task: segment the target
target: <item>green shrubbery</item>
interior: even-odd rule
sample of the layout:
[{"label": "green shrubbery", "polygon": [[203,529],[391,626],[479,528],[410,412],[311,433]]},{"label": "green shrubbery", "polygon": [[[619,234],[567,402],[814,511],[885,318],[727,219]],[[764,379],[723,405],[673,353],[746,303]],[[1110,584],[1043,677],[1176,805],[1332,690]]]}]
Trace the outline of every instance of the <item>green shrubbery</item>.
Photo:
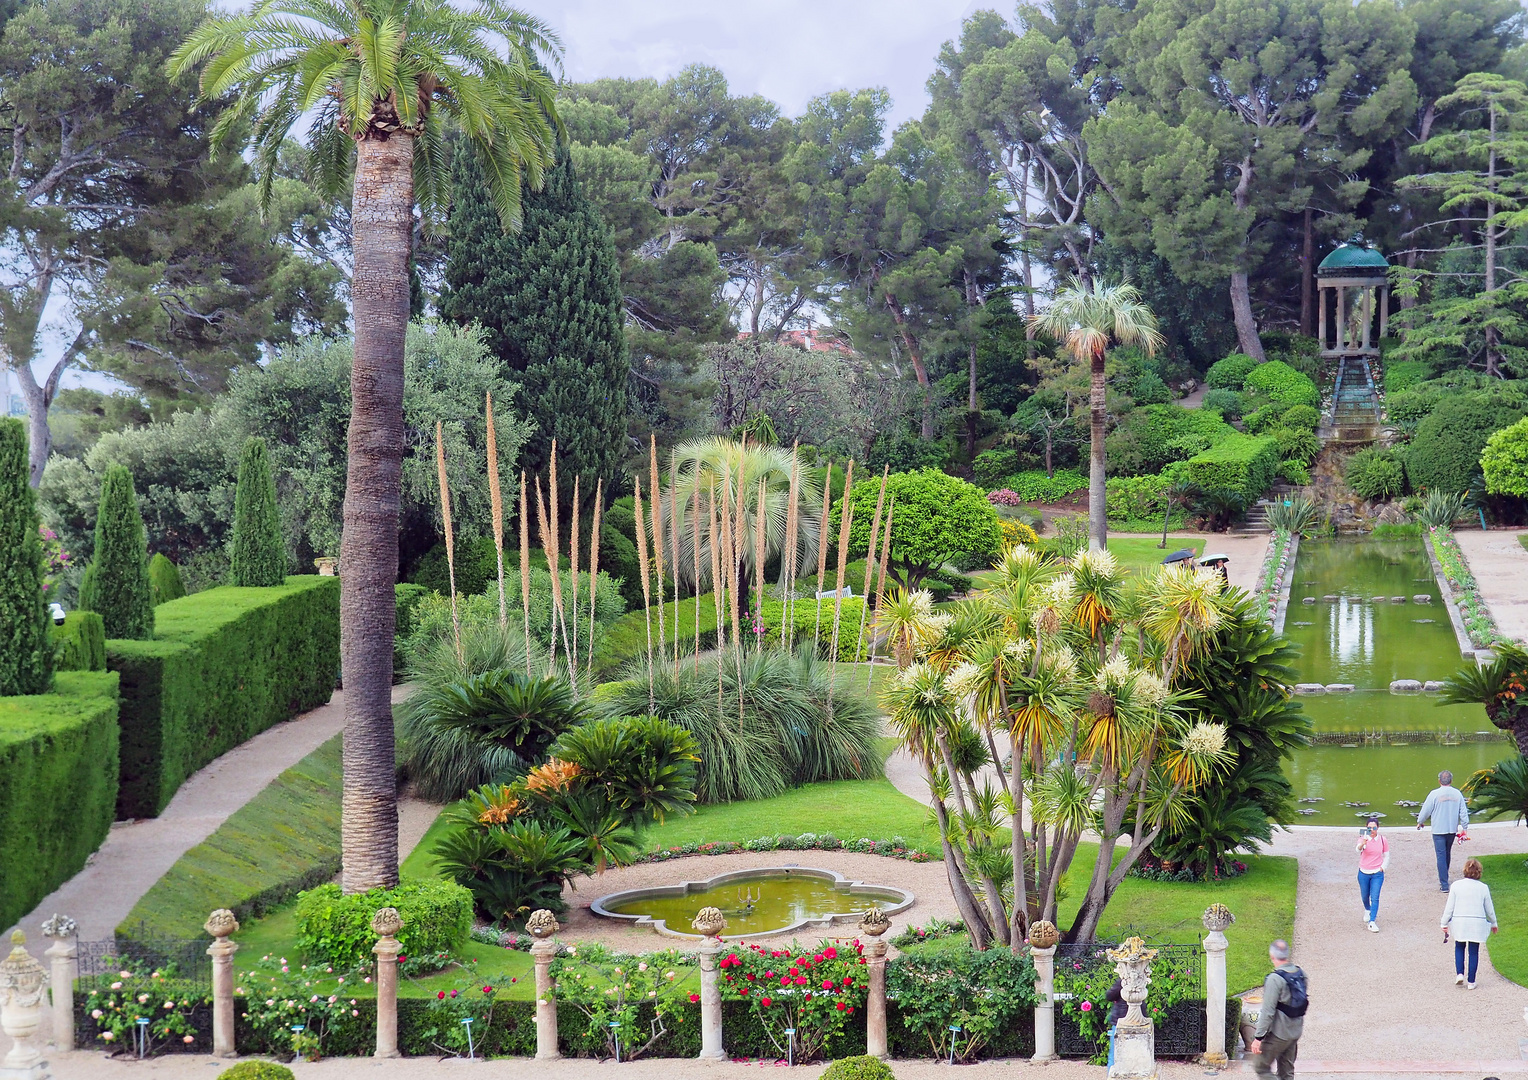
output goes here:
[{"label": "green shrubbery", "polygon": [[1205,376],[1205,385],[1212,389],[1226,389],[1240,391],[1252,370],[1258,366],[1258,361],[1252,357],[1242,353],[1234,353],[1211,365]]},{"label": "green shrubbery", "polygon": [[1481,454],[1490,436],[1528,415],[1528,395],[1507,383],[1492,389],[1445,397],[1418,423],[1408,459],[1411,484],[1419,489],[1461,492],[1468,490],[1479,472]]},{"label": "green shrubbery", "polygon": [[1188,410],[1175,405],[1153,405],[1135,409],[1126,415],[1106,440],[1106,453],[1109,473],[1116,475],[1145,475],[1159,472],[1170,463],[1187,459],[1211,447],[1235,431],[1213,410]]},{"label": "green shrubbery", "polygon": [[895,1080],[894,1074],[889,1066],[879,1058],[867,1055],[842,1058],[832,1062],[820,1075],[819,1080]]},{"label": "green shrubbery", "polygon": [[186,592],[176,564],[162,553],[156,553],[150,561],[148,568],[152,602],[154,606],[186,596]]},{"label": "green shrubbery", "polygon": [[1528,497],[1528,418],[1496,432],[1488,439],[1481,456],[1481,465],[1488,493]]},{"label": "green shrubbery", "polygon": [[377,936],[370,928],[371,919],[380,908],[394,907],[404,923],[397,936],[405,954],[419,957],[459,949],[467,940],[473,924],[473,905],[471,892],[452,882],[434,879],[407,882],[392,889],[375,889],[364,893],[342,894],[339,884],[328,883],[302,893],[295,909],[298,943],[305,956],[346,970],[370,962]]},{"label": "green shrubbery", "polygon": [[187,776],[228,750],[293,714],[326,702],[332,694],[339,665],[338,630],[339,578],[305,575],[272,589],[218,588],[170,602],[157,609],[157,641],[107,640],[108,665],[121,674],[122,774],[118,813],[125,818],[157,816]]},{"label": "green shrubbery", "polygon": [[75,611],[68,613],[62,625],[51,625],[52,644],[55,652],[55,671],[106,671],[106,650],[103,623],[100,615],[93,612]]},{"label": "green shrubbery", "polygon": [[1205,391],[1201,405],[1202,410],[1218,412],[1228,421],[1240,418],[1244,410],[1244,402],[1241,394],[1236,389],[1222,388],[1215,388]]},{"label": "green shrubbery", "polygon": [[1174,400],[1174,394],[1160,375],[1152,371],[1146,371],[1139,375],[1131,385],[1130,396],[1138,406],[1165,404]]},{"label": "green shrubbery", "polygon": [[1110,477],[1107,482],[1107,515],[1111,522],[1126,521],[1140,521],[1154,518],[1159,520],[1167,508],[1167,493],[1173,483],[1172,477],[1168,474],[1132,477]]},{"label": "green shrubbery", "polygon": [[80,607],[101,613],[108,638],[143,640],[152,637],[155,629],[155,615],[147,566],[146,536],[131,475],[125,467],[116,465],[107,469],[103,477],[97,514],[94,555],[81,589]]},{"label": "green shrubbery", "polygon": [[1409,390],[1430,378],[1432,373],[1432,365],[1427,361],[1419,359],[1386,361],[1383,377],[1384,389],[1387,395]]},{"label": "green shrubbery", "polygon": [[[816,600],[798,599],[790,607],[793,625],[791,640],[794,647],[818,640],[817,655],[831,659],[835,603],[833,599]],[[838,659],[847,663],[868,658],[868,633],[861,634],[861,620],[865,615],[865,600],[860,596],[837,601],[839,620]],[[765,599],[757,614],[766,631],[761,635],[764,645],[771,646],[781,643],[786,614],[786,604],[780,600]],[[925,586],[940,585],[948,595],[954,588],[946,582],[930,578],[925,581]]]},{"label": "green shrubbery", "polygon": [[1249,372],[1243,384],[1243,391],[1256,401],[1264,401],[1287,408],[1297,405],[1307,405],[1318,409],[1321,403],[1319,391],[1309,376],[1303,374],[1281,361],[1270,361],[1259,365]]},{"label": "green shrubbery", "polygon": [[1377,447],[1368,447],[1352,455],[1344,465],[1344,479],[1350,489],[1362,498],[1370,500],[1394,498],[1404,493],[1406,482],[1405,470],[1401,456],[1393,450]]},{"label": "green shrubbery", "polygon": [[1042,470],[1030,470],[1009,476],[1002,485],[1015,492],[1023,502],[1056,502],[1088,487],[1088,480],[1086,476],[1069,469],[1058,469],[1053,476],[1049,476]]},{"label": "green shrubbery", "polygon": [[219,1073],[215,1080],[294,1080],[294,1075],[291,1069],[276,1062],[261,1060],[242,1061]]},{"label": "green shrubbery", "polygon": [[0,869],[0,924],[11,925],[84,865],[106,836],[114,816],[118,775],[117,673],[68,671],[57,674],[53,693],[40,695],[0,697]]},{"label": "green shrubbery", "polygon": [[1237,433],[1189,460],[1184,469],[1184,477],[1202,491],[1227,490],[1234,491],[1247,503],[1254,501],[1272,484],[1280,462],[1278,441],[1272,436],[1253,436]]},{"label": "green shrubbery", "polygon": [[232,584],[245,587],[270,587],[282,584],[286,575],[287,562],[274,480],[264,439],[252,437],[246,440],[240,459],[235,499],[235,513],[229,551]]}]

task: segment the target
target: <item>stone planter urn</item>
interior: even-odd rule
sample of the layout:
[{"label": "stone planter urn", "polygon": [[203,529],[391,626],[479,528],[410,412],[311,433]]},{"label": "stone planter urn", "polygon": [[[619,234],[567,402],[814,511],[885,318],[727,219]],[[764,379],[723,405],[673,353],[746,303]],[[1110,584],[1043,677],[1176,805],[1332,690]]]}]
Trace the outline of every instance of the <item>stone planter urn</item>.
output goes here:
[{"label": "stone planter urn", "polygon": [[314,560],[314,564],[317,569],[320,576],[336,576],[338,560],[335,558],[321,557]]},{"label": "stone planter urn", "polygon": [[546,909],[538,909],[527,919],[526,926],[527,931],[535,938],[539,940],[549,938],[561,930],[560,924],[551,911]]},{"label": "stone planter urn", "polygon": [[1216,903],[1207,907],[1202,917],[1203,924],[1209,932],[1222,932],[1235,922],[1235,917],[1226,905],[1220,903]]},{"label": "stone planter urn", "polygon": [[702,1047],[699,1056],[703,1060],[724,1060],[722,1003],[717,973],[720,944],[719,936],[727,924],[722,912],[718,908],[709,906],[700,909],[691,925],[704,938],[699,951]]},{"label": "stone planter urn", "polygon": [[555,996],[555,982],[551,973],[551,966],[556,953],[556,945],[551,938],[562,929],[554,914],[548,909],[537,909],[526,919],[526,928],[535,940],[530,951],[533,962],[537,1003],[535,1018],[537,1046],[536,1059],[545,1061],[559,1059],[557,1008]]},{"label": "stone planter urn", "polygon": [[871,938],[879,938],[887,932],[891,925],[890,919],[877,906],[873,906],[863,914],[858,926],[860,933]]},{"label": "stone planter urn", "polygon": [[46,1075],[41,1059],[41,1051],[32,1041],[40,1027],[41,1013],[40,1005],[45,981],[44,967],[25,949],[26,938],[22,931],[16,930],[11,937],[13,948],[9,955],[0,965],[0,1029],[13,1040],[13,1046],[0,1064],[0,1074],[11,1080],[39,1080]]},{"label": "stone planter urn", "polygon": [[697,914],[691,925],[696,932],[707,938],[714,938],[720,935],[727,924],[722,912],[717,907],[703,907]]},{"label": "stone planter urn", "polygon": [[1108,950],[1107,957],[1114,965],[1121,982],[1122,999],[1128,1004],[1128,1013],[1116,1025],[1115,1058],[1108,1074],[1111,1080],[1153,1080],[1158,1075],[1154,1054],[1154,1024],[1141,1010],[1150,984],[1149,965],[1157,955],[1157,950],[1147,947],[1141,937],[1131,936],[1117,949]]},{"label": "stone planter urn", "polygon": [[1047,920],[1038,920],[1030,924],[1027,940],[1034,949],[1051,949],[1059,942],[1059,929],[1051,922]]}]

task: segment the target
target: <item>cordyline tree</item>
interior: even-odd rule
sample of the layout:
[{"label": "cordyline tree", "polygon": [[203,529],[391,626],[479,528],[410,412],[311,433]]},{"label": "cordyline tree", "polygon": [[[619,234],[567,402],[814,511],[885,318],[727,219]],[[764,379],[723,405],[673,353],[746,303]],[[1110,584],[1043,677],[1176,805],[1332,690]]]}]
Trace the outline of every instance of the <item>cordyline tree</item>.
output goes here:
[{"label": "cordyline tree", "polygon": [[1127,282],[1114,285],[1072,277],[1070,284],[1059,291],[1047,311],[1033,318],[1032,326],[1060,341],[1077,362],[1089,364],[1089,397],[1091,434],[1089,499],[1090,547],[1101,550],[1107,546],[1106,459],[1107,389],[1105,360],[1110,344],[1137,346],[1151,356],[1163,344],[1156,317],[1142,300],[1139,291]]},{"label": "cordyline tree", "polygon": [[[997,565],[998,582],[952,615],[934,612],[926,593],[894,597],[877,620],[903,670],[882,699],[898,734],[926,772],[956,905],[978,948],[997,942],[1021,950],[1030,921],[1056,918],[1058,891],[1085,831],[1102,837],[1085,897],[1065,940],[1091,941],[1105,907],[1132,866],[1169,824],[1183,819],[1197,788],[1232,764],[1224,725],[1201,718],[1185,679],[1185,665],[1214,645],[1216,630],[1240,594],[1224,592],[1217,574],[1180,566],[1163,570],[1128,597],[1123,572],[1107,551],[1086,551],[1062,565],[1020,545],[1007,551]],[[1003,787],[976,786],[976,776],[990,765]],[[1008,741],[1012,762],[1005,767],[997,739]],[[1012,828],[1009,844],[1002,844],[1001,827]],[[1122,837],[1128,849],[1115,860]],[[1025,802],[1034,808],[1026,824]]]},{"label": "cordyline tree", "polygon": [[439,0],[264,0],[248,13],[211,17],[189,36],[169,62],[172,78],[199,66],[204,100],[233,99],[213,130],[214,145],[228,150],[247,133],[259,169],[261,195],[268,200],[282,145],[299,120],[309,120],[309,151],[321,189],[333,193],[352,181],[354,362],[341,559],[341,640],[346,712],[342,811],[343,887],[347,893],[398,884],[395,761],[391,693],[403,425],[404,339],[410,312],[410,265],[416,203],[429,226],[443,217],[450,187],[444,115],[476,148],[499,220],[505,230],[519,227],[522,183],[539,188],[555,154],[554,66],[561,48],[543,24],[495,0],[479,0],[465,10]]}]

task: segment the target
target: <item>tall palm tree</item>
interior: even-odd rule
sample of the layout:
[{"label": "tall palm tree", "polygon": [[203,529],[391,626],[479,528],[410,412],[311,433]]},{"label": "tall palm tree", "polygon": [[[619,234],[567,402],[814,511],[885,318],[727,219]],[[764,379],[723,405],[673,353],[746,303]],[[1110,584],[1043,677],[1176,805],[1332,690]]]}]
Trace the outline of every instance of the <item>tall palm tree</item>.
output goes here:
[{"label": "tall palm tree", "polygon": [[1105,444],[1107,412],[1106,403],[1105,354],[1111,343],[1136,346],[1152,356],[1163,343],[1156,318],[1135,287],[1126,282],[1114,285],[1072,277],[1045,312],[1031,317],[1031,325],[1063,343],[1063,347],[1079,362],[1089,364],[1091,437],[1089,498],[1090,548],[1106,548],[1107,540]]},{"label": "tall palm tree", "polygon": [[554,67],[561,48],[543,24],[494,0],[461,9],[441,0],[262,0],[248,13],[212,16],[191,33],[169,62],[171,77],[199,67],[202,100],[231,102],[212,130],[214,148],[252,147],[263,203],[268,204],[280,149],[295,125],[306,117],[317,181],[332,194],[352,182],[354,359],[341,568],[341,649],[346,711],[343,806],[343,886],[348,893],[398,883],[396,791],[391,693],[400,492],[404,338],[408,320],[411,249],[416,202],[427,224],[441,220],[449,190],[449,158],[442,139],[445,116],[477,147],[503,227],[519,226],[521,181],[538,188],[553,160],[556,132]]}]

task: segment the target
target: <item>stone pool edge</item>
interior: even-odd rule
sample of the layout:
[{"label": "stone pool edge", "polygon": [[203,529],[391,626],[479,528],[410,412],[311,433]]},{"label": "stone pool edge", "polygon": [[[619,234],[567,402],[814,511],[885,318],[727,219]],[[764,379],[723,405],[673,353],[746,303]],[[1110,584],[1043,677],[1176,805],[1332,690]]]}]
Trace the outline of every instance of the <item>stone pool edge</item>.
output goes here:
[{"label": "stone pool edge", "polygon": [[1467,630],[1457,606],[1453,592],[1431,542],[1431,538],[1424,532],[1421,538],[1423,547],[1428,557],[1441,598],[1449,615],[1451,624],[1456,636],[1462,659],[1479,662],[1480,658]]}]

